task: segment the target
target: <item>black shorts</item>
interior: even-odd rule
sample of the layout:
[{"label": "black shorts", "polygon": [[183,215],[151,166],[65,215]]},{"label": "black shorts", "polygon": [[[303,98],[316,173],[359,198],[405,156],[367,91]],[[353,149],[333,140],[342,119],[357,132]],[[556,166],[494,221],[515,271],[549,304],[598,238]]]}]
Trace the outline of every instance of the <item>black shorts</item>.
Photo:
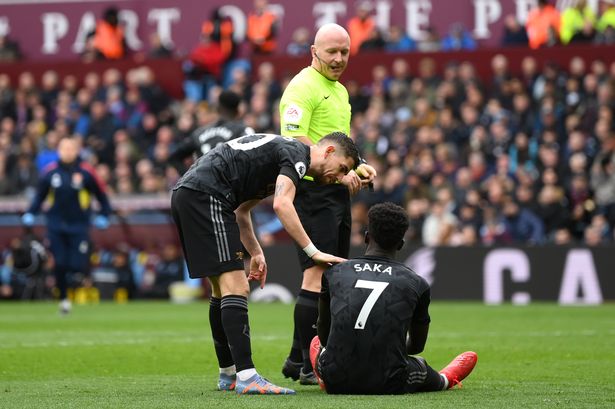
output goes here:
[{"label": "black shorts", "polygon": [[[339,184],[329,185],[318,185],[311,181],[301,180],[298,186],[294,204],[304,229],[316,247],[321,251],[341,257],[348,258],[350,246],[351,220],[350,199],[347,187]],[[304,253],[301,248],[298,248],[299,260],[303,271],[315,265],[315,262]]]},{"label": "black shorts", "polygon": [[[398,372],[396,377],[388,380],[382,385],[375,387],[376,382],[361,383],[350,379],[354,377],[363,377],[355,372],[351,375],[339,370],[341,366],[336,363],[334,357],[328,355],[325,348],[318,358],[318,369],[326,388],[327,393],[332,394],[403,394],[436,391],[442,390],[444,383],[439,374],[429,366],[422,357],[409,356],[405,368]],[[383,375],[379,375],[370,371],[370,373],[363,376],[366,380],[373,376],[381,382]]]},{"label": "black shorts", "polygon": [[234,211],[222,201],[207,193],[197,191],[182,187],[172,192],[171,205],[172,215],[177,227],[191,278],[199,278],[213,276],[226,272],[244,269],[243,257],[245,253],[240,238],[239,228],[237,224]]}]

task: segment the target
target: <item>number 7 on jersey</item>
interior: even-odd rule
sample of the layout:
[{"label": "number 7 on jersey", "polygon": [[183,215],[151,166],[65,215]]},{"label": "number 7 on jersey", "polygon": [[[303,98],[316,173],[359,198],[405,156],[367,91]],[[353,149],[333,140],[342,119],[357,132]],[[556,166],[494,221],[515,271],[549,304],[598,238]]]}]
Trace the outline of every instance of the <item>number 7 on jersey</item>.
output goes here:
[{"label": "number 7 on jersey", "polygon": [[389,284],[388,282],[384,282],[363,280],[359,279],[356,283],[354,287],[357,288],[371,289],[372,291],[367,298],[360,311],[354,327],[354,329],[364,329],[368,318],[376,302],[382,293]]}]

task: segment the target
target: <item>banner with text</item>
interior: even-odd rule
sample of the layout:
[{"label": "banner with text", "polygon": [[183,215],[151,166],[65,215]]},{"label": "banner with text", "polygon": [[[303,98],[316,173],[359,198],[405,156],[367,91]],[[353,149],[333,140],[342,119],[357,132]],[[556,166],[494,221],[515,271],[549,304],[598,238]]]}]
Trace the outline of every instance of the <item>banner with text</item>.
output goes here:
[{"label": "banner with text", "polygon": [[[197,44],[202,23],[210,17],[214,9],[219,8],[221,14],[230,17],[234,24],[234,37],[240,43],[245,39],[247,16],[253,8],[253,0],[236,0],[231,4],[182,0],[125,0],[117,2],[94,0],[79,2],[72,0],[39,1],[35,0],[0,0],[0,35],[8,34],[19,43],[25,56],[32,59],[73,59],[82,52],[88,33],[92,31],[106,8],[113,4],[120,10],[119,17],[125,28],[127,46],[135,52],[148,50],[148,38],[156,31],[164,42],[171,45],[179,54],[185,54]],[[446,35],[453,23],[461,23],[484,46],[498,46],[502,35],[504,16],[513,14],[519,21],[525,21],[529,10],[536,5],[536,0],[371,0],[372,14],[378,26],[384,30],[392,25],[400,26],[412,37],[417,40],[424,39],[431,27],[441,36]],[[355,15],[355,0],[319,1],[271,0],[268,7],[278,15],[280,23],[278,51],[284,51],[296,28],[305,27],[313,32],[325,23],[334,22],[346,26],[348,20]],[[572,0],[557,0],[557,7],[562,9],[570,5]],[[599,0],[588,0],[592,8],[597,9]]]},{"label": "banner with text", "polygon": [[[584,248],[547,247],[465,248],[404,248],[399,255],[399,259],[428,281],[432,287],[432,299],[437,300],[471,300],[482,301],[488,304],[499,304],[507,302],[520,305],[538,301],[555,301],[563,305],[587,304],[592,305],[615,300],[615,258],[612,247]],[[301,275],[294,247],[290,245],[265,248],[269,269],[266,290],[253,292],[254,298],[290,300],[297,294],[300,287]],[[354,247],[353,254],[358,256],[364,250]]]}]

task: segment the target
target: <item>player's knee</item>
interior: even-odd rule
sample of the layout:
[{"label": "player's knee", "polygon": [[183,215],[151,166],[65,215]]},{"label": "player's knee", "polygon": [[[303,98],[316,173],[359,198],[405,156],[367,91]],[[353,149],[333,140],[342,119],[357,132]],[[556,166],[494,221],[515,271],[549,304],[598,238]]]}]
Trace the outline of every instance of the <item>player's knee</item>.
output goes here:
[{"label": "player's knee", "polygon": [[250,290],[248,281],[243,270],[235,270],[237,271],[228,272],[221,274],[218,278],[218,283],[220,290],[221,296],[233,295],[237,295],[241,296],[248,297]]}]

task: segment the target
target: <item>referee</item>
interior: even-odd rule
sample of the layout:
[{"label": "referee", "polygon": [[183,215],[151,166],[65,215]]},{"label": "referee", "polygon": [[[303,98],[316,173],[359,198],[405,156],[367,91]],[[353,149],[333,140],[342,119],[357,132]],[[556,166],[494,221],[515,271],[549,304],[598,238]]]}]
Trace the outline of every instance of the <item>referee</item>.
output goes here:
[{"label": "referee", "polygon": [[[296,138],[308,145],[314,145],[327,134],[338,131],[349,135],[351,114],[348,91],[338,81],[348,63],[350,48],[350,39],[346,30],[338,24],[325,24],[317,32],[311,50],[312,62],[292,79],[285,90],[280,101],[281,134]],[[318,248],[340,257],[347,258],[349,254],[351,224],[350,197],[369,184],[377,174],[371,166],[364,163],[344,177],[340,184],[317,187],[311,179],[305,178],[300,182],[295,200],[295,206],[305,230]],[[294,309],[294,337],[291,351],[282,369],[284,375],[307,385],[318,384],[310,364],[308,351],[311,340],[316,334],[316,323],[318,316],[318,302],[324,265],[319,265],[299,251],[299,259],[303,274],[301,289]]]}]

